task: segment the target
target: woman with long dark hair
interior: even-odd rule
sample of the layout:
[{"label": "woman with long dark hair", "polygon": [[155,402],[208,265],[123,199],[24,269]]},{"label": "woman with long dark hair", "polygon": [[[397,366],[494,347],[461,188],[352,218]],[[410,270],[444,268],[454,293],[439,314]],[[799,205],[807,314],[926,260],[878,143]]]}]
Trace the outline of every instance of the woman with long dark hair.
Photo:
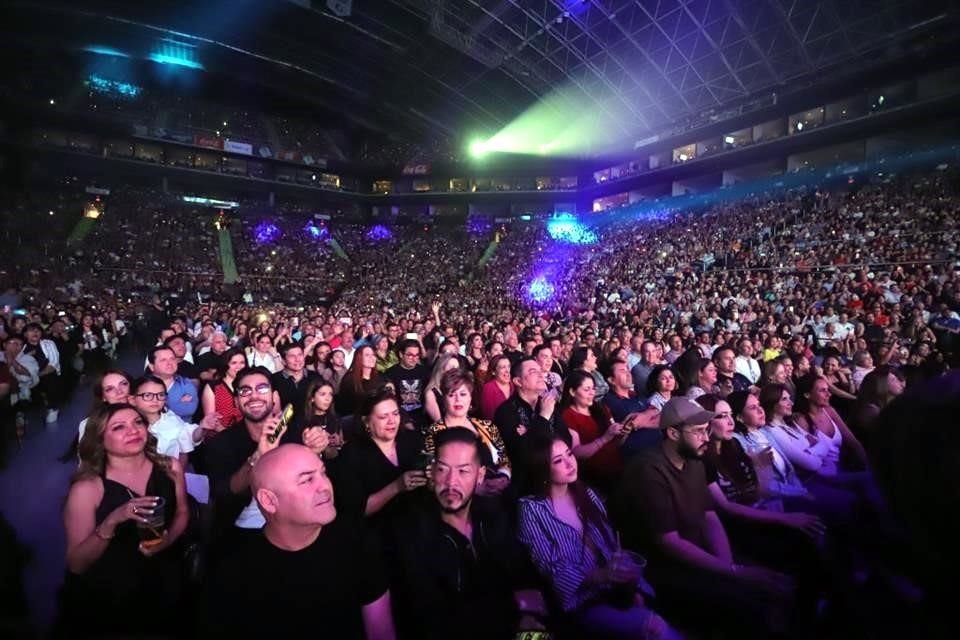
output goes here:
[{"label": "woman with long dark hair", "polygon": [[648,400],[650,406],[658,410],[662,410],[663,406],[670,400],[677,389],[677,382],[672,370],[669,365],[657,365],[651,371],[647,379],[646,392]]},{"label": "woman with long dark hair", "polygon": [[356,350],[351,366],[341,383],[336,396],[336,408],[339,415],[346,416],[353,415],[360,403],[363,397],[384,386],[388,380],[376,369],[377,357],[374,348],[369,345],[364,345]]},{"label": "woman with long dark hair", "polygon": [[334,409],[334,389],[331,383],[322,379],[315,379],[308,385],[305,395],[305,403],[303,409],[304,428],[321,427],[329,434],[329,444],[323,452],[324,459],[329,462],[338,456],[341,449],[346,442],[340,419]]},{"label": "woman with long dark hair", "polygon": [[857,399],[852,416],[854,429],[864,438],[869,440],[872,436],[873,425],[882,409],[896,398],[903,394],[906,388],[906,379],[902,372],[898,369],[889,365],[880,365],[866,375],[861,383]]},{"label": "woman with long dark hair", "polygon": [[574,349],[570,357],[569,368],[571,372],[581,370],[589,374],[594,379],[595,397],[596,401],[600,402],[609,390],[609,385],[598,370],[599,364],[599,359],[597,351],[594,347],[586,346],[579,346]]},{"label": "woman with long dark hair", "polygon": [[240,349],[232,348],[224,352],[221,357],[221,365],[218,369],[217,379],[210,384],[204,387],[201,398],[204,415],[218,414],[222,428],[228,428],[241,421],[243,417],[236,405],[233,385],[236,374],[248,365],[245,354]]},{"label": "woman with long dark hair", "polygon": [[567,377],[560,402],[560,418],[563,425],[570,431],[572,451],[584,465],[584,480],[606,494],[612,490],[622,471],[623,463],[620,446],[629,431],[614,421],[604,405],[595,402],[595,391],[593,375],[581,369],[572,371]]},{"label": "woman with long dark hair", "polygon": [[[68,571],[62,595],[60,629],[71,637],[167,635],[182,633],[176,616],[157,613],[177,610],[180,598],[180,556],[175,548],[189,520],[183,470],[178,460],[156,454],[154,437],[148,433],[146,418],[127,403],[103,406],[91,416],[79,446],[81,465],[72,481],[63,511],[67,542],[66,562]],[[148,530],[143,526],[155,519],[159,510],[164,514],[158,530]],[[151,608],[153,615],[145,615],[145,607]]]},{"label": "woman with long dark hair", "polygon": [[579,481],[577,461],[567,441],[557,434],[532,443],[530,454],[530,478],[536,493],[519,501],[519,537],[540,573],[547,582],[554,600],[578,630],[594,637],[660,639],[681,637],[660,616],[646,607],[642,593],[646,586],[640,569],[635,563],[625,560],[607,516],[604,505],[595,493]]}]

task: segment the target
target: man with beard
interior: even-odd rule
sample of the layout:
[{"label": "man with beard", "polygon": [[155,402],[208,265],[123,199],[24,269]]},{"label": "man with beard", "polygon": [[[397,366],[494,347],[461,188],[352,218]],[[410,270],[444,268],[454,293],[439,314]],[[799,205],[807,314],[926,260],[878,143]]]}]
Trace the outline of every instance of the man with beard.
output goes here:
[{"label": "man with beard", "polygon": [[475,492],[484,479],[478,437],[463,427],[454,427],[436,433],[436,460],[431,470],[432,492],[424,494],[423,501],[402,520],[396,530],[398,555],[393,593],[399,636],[414,638],[449,638],[452,630],[461,638],[505,638],[514,636],[521,610],[540,609],[536,592],[518,591],[518,568],[523,566],[523,554],[509,525],[504,510],[495,497],[478,496]]},{"label": "man with beard", "polygon": [[216,637],[295,637],[315,628],[321,635],[332,638],[392,640],[394,636],[388,582],[375,541],[354,519],[337,517],[332,486],[321,458],[304,445],[289,444],[264,452],[250,473],[253,496],[265,520],[265,527],[246,538],[215,564],[209,622]]},{"label": "man with beard", "polygon": [[649,559],[647,575],[665,606],[680,615],[689,610],[689,603],[696,602],[698,617],[742,636],[761,638],[783,631],[789,622],[787,614],[792,604],[792,582],[787,576],[763,567],[740,564],[734,557],[726,531],[714,508],[708,489],[702,458],[710,441],[709,424],[716,415],[687,398],[677,397],[667,402],[661,412],[660,423],[663,439],[661,446],[636,457],[625,469],[616,506],[625,546],[642,551]]},{"label": "man with beard", "polygon": [[278,394],[272,386],[270,372],[262,367],[250,367],[239,371],[234,382],[235,402],[244,419],[242,423],[224,431],[204,445],[212,492],[215,500],[215,532],[220,533],[239,533],[235,529],[256,530],[264,526],[264,519],[252,495],[250,485],[253,467],[261,456],[285,443],[302,443],[320,456],[329,443],[328,434],[320,427],[305,429],[294,419],[279,437],[271,442],[279,424],[282,410]]}]

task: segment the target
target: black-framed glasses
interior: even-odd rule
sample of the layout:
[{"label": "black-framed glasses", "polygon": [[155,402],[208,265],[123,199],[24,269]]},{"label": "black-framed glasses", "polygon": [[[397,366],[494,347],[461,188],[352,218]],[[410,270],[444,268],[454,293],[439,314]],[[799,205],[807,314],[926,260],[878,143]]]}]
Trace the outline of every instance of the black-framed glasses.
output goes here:
[{"label": "black-framed glasses", "polygon": [[144,392],[135,394],[135,396],[143,400],[148,401],[161,400],[165,400],[168,394],[165,390],[161,392]]},{"label": "black-framed glasses", "polygon": [[271,385],[267,383],[262,383],[253,387],[247,386],[238,387],[237,392],[238,396],[243,397],[249,397],[255,392],[259,395],[264,395],[272,393],[273,389]]}]

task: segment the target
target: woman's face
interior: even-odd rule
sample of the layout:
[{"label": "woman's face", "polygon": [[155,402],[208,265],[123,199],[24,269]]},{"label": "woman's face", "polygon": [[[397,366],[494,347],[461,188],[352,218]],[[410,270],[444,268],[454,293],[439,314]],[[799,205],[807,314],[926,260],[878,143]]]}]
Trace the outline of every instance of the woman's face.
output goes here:
[{"label": "woman's face", "polygon": [[328,345],[324,344],[317,347],[315,351],[315,360],[318,362],[324,362],[326,358],[330,353],[331,349]]},{"label": "woman's face", "polygon": [[481,336],[475,335],[471,341],[470,346],[472,350],[478,350],[482,349],[483,345],[483,341]]},{"label": "woman's face", "polygon": [[825,374],[832,374],[836,373],[839,369],[839,363],[835,357],[829,357],[824,360],[823,367]]},{"label": "woman's face", "polygon": [[793,401],[790,395],[791,394],[784,389],[779,400],[775,406],[775,412],[778,416],[783,417],[791,415],[793,411]]},{"label": "woman's face", "polygon": [[450,417],[457,418],[462,418],[466,417],[469,411],[471,403],[471,391],[467,385],[462,385],[450,391],[446,396],[447,413]]},{"label": "woman's face", "polygon": [[328,385],[322,385],[316,389],[311,399],[311,403],[314,409],[319,413],[323,413],[327,412],[332,404],[334,395],[332,388]]},{"label": "woman's face", "polygon": [[489,356],[492,357],[503,354],[503,345],[499,342],[495,342],[491,344],[489,352]]},{"label": "woman's face", "polygon": [[771,381],[778,384],[785,384],[788,378],[786,374],[786,370],[783,363],[777,363],[771,375]]},{"label": "woman's face", "polygon": [[103,402],[107,404],[118,404],[127,402],[129,397],[130,387],[129,383],[126,378],[118,374],[111,373],[106,375],[102,380],[101,389],[101,394]]},{"label": "woman's face", "polygon": [[578,476],[578,465],[575,457],[569,447],[561,440],[555,440],[552,445],[551,450],[551,471],[550,476],[552,484],[557,485],[565,485],[570,484],[576,481]]},{"label": "woman's face", "polygon": [[452,357],[448,359],[443,368],[443,373],[459,368],[459,361],[457,357]]},{"label": "woman's face", "polygon": [[716,384],[717,380],[717,367],[711,362],[701,370],[700,375],[702,384],[700,386],[707,389]]},{"label": "woman's face", "polygon": [[271,341],[269,336],[262,336],[256,340],[257,350],[262,353],[266,353],[270,351],[271,345]]},{"label": "woman's face", "polygon": [[710,421],[710,434],[712,439],[725,441],[733,438],[734,428],[734,422],[730,405],[724,401],[718,401],[714,410],[719,416]]},{"label": "woman's face", "polygon": [[345,362],[345,354],[341,351],[335,351],[332,356],[332,360],[331,361],[334,366],[339,367],[343,367]]},{"label": "woman's face", "polygon": [[747,399],[741,414],[740,415],[741,420],[747,428],[760,428],[765,422],[765,413],[756,396],[751,393]]},{"label": "woman's face", "polygon": [[227,367],[227,377],[233,378],[241,370],[247,366],[246,357],[242,354],[236,354],[230,357]]},{"label": "woman's face", "polygon": [[906,383],[893,373],[892,372],[887,374],[887,379],[888,391],[890,395],[895,397],[900,395],[904,392]]},{"label": "woman's face", "polygon": [[166,390],[164,385],[151,382],[147,382],[139,387],[135,395],[131,395],[131,403],[145,415],[150,416],[155,416],[160,414],[164,406],[166,398]]},{"label": "woman's face", "polygon": [[789,379],[793,374],[794,367],[792,361],[788,360],[785,360],[781,363],[784,369],[784,373],[785,377]]},{"label": "woman's face", "polygon": [[829,386],[826,380],[822,379],[817,379],[807,397],[812,405],[818,407],[824,407],[829,404],[830,396]]},{"label": "woman's face", "polygon": [[364,347],[361,354],[361,363],[364,368],[370,370],[374,369],[376,365],[376,354],[372,347]]},{"label": "woman's face", "polygon": [[371,436],[375,439],[386,442],[390,442],[395,439],[400,422],[400,415],[397,403],[394,399],[387,399],[375,405],[371,413],[368,417],[368,424]]},{"label": "woman's face", "polygon": [[379,339],[376,344],[377,352],[385,354],[388,351],[389,343],[388,339],[384,337]]},{"label": "woman's face", "polygon": [[657,381],[657,390],[663,393],[672,393],[676,387],[676,381],[672,371],[665,369],[659,375]]},{"label": "woman's face", "polygon": [[595,384],[592,378],[584,378],[578,387],[571,389],[570,392],[573,402],[580,407],[588,407],[593,404],[595,393]]},{"label": "woman's face", "polygon": [[103,443],[105,451],[111,455],[121,457],[138,455],[144,451],[147,439],[147,425],[142,415],[134,409],[122,409],[113,414],[106,423],[103,433]]},{"label": "woman's face", "polygon": [[591,372],[596,369],[597,362],[597,358],[592,349],[588,349],[586,353],[586,358],[584,364],[584,370]]},{"label": "woman's face", "polygon": [[511,380],[511,365],[509,359],[502,359],[497,362],[495,373],[496,379],[503,384],[509,384]]}]

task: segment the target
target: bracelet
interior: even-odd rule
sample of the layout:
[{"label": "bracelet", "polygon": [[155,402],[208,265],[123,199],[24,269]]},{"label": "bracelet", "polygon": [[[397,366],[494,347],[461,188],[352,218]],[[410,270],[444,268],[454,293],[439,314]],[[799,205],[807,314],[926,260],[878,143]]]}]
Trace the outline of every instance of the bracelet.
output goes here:
[{"label": "bracelet", "polygon": [[115,533],[109,536],[106,536],[101,532],[99,524],[94,531],[95,536],[101,539],[101,540],[108,541],[115,537]]}]

